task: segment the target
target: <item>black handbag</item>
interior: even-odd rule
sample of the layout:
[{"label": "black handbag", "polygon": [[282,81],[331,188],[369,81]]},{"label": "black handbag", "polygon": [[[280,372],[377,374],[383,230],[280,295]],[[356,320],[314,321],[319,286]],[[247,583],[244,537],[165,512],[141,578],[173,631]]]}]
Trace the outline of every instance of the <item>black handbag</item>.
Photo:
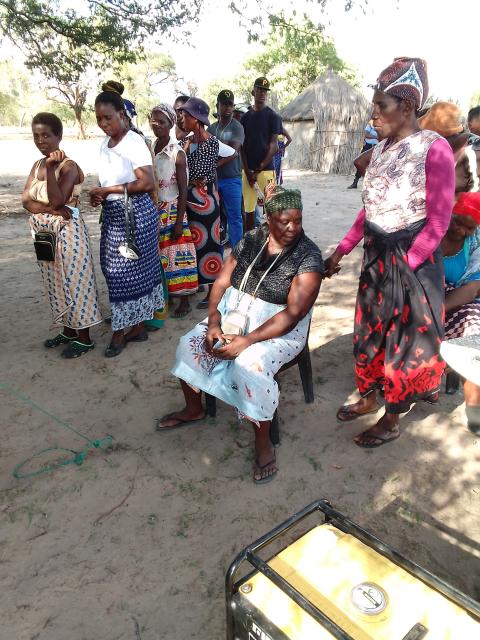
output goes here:
[{"label": "black handbag", "polygon": [[46,231],[36,232],[34,238],[34,244],[37,260],[42,261],[55,261],[56,243],[56,235],[54,232]]},{"label": "black handbag", "polygon": [[120,243],[118,250],[123,257],[129,260],[138,260],[141,256],[141,252],[137,245],[135,235],[135,219],[132,204],[127,191],[127,183],[124,186],[124,201],[125,217],[126,237],[126,241]]}]

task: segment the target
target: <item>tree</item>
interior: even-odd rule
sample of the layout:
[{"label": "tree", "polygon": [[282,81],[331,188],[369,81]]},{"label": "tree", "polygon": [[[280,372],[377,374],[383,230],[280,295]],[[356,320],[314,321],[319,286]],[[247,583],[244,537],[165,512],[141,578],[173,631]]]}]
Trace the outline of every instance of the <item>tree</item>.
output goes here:
[{"label": "tree", "polygon": [[125,86],[125,96],[134,102],[138,114],[149,114],[154,101],[160,99],[160,93],[161,89],[167,82],[171,82],[175,83],[178,79],[174,60],[168,55],[159,52],[150,54],[137,62],[136,64],[130,63],[125,63],[116,69],[112,70],[112,77],[118,77]]},{"label": "tree", "polygon": [[278,96],[280,108],[284,106],[310,84],[320,75],[328,69],[338,74],[351,83],[355,85],[355,73],[337,54],[334,42],[325,35],[322,27],[315,25],[306,15],[301,22],[286,19],[283,14],[270,16],[271,28],[269,35],[263,42],[264,48],[259,54],[247,60],[246,67],[254,75],[266,75],[272,83]]},{"label": "tree", "polygon": [[86,139],[86,134],[82,115],[83,117],[87,95],[87,89],[82,86],[81,82],[73,82],[71,83],[64,83],[46,87],[47,95],[48,99],[62,105],[65,105],[73,110],[75,118],[75,122],[78,128],[78,137],[82,139]]},{"label": "tree", "polygon": [[234,78],[226,81],[218,78],[207,87],[206,94],[210,104],[214,103],[218,91],[223,88],[228,88],[234,91],[236,102],[250,102],[253,83],[257,76],[267,76],[271,83],[280,110],[284,106],[326,70],[330,69],[355,86],[356,82],[354,71],[337,54],[333,41],[324,35],[323,28],[315,24],[305,15],[301,21],[287,20],[283,14],[270,15],[270,31],[262,43],[263,47],[258,54],[247,59],[244,65],[245,71]]},{"label": "tree", "polygon": [[201,0],[193,0],[189,3],[178,0],[77,0],[74,8],[63,9],[57,0],[0,0],[0,32],[21,50],[25,56],[27,68],[38,70],[47,81],[49,97],[72,108],[78,125],[80,138],[85,136],[82,118],[87,92],[84,81],[85,71],[91,69],[105,70],[108,66],[145,61],[143,46],[146,40],[161,42],[165,33],[196,18]]},{"label": "tree", "polygon": [[91,63],[92,56],[119,62],[134,62],[143,51],[143,46],[147,40],[162,43],[166,33],[197,19],[202,0],[192,0],[188,3],[181,0],[76,0],[74,10],[72,2],[67,10],[56,0],[0,0],[0,32],[24,53],[27,67],[41,69],[50,73],[61,82],[74,82]]}]

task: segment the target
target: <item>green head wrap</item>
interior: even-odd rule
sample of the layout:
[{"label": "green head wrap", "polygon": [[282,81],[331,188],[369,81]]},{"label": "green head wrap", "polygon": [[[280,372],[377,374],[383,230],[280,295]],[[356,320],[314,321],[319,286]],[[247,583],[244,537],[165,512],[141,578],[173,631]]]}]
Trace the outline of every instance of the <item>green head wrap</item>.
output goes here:
[{"label": "green head wrap", "polygon": [[264,208],[267,215],[271,215],[274,213],[290,209],[298,209],[302,212],[303,208],[300,189],[291,189],[285,188],[279,185],[270,185],[266,188]]}]

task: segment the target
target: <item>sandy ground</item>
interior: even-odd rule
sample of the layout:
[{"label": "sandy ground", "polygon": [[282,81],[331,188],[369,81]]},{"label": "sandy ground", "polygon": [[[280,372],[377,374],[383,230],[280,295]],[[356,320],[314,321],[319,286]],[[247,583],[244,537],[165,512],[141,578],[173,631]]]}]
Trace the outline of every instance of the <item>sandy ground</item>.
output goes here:
[{"label": "sandy ground", "polygon": [[[37,155],[30,141],[17,137],[0,141],[1,279],[1,383],[36,402],[40,407],[95,440],[111,433],[115,442],[111,452],[94,451],[82,466],[73,465],[23,481],[12,478],[14,466],[45,447],[83,448],[82,439],[0,387],[2,425],[0,485],[0,589],[1,638],[20,640],[109,640],[216,639],[224,638],[223,575],[237,551],[314,499],[325,496],[338,508],[417,561],[471,595],[480,599],[480,484],[479,473],[480,441],[466,429],[461,396],[442,396],[440,407],[416,406],[402,421],[403,436],[396,442],[374,451],[360,450],[351,439],[375,419],[371,416],[345,427],[336,424],[335,409],[353,394],[351,343],[353,305],[361,253],[358,248],[345,262],[340,277],[325,283],[316,304],[310,340],[314,373],[315,404],[305,405],[295,368],[282,375],[280,472],[274,483],[259,488],[252,484],[251,431],[238,425],[231,409],[219,403],[218,417],[182,430],[161,434],[153,432],[154,419],[181,405],[176,381],[169,372],[178,337],[202,317],[199,311],[184,320],[171,320],[145,344],[131,345],[118,359],[106,360],[102,353],[110,337],[107,324],[92,331],[98,348],[78,361],[62,361],[58,352],[44,350],[41,342],[53,332],[25,216],[20,214],[19,196],[26,174]],[[286,183],[302,188],[305,205],[305,229],[326,254],[346,230],[360,202],[360,193],[345,190],[350,177],[288,173]],[[66,142],[67,151],[91,174],[96,170],[92,161],[98,141]],[[97,264],[99,235],[98,216],[83,199]],[[97,276],[106,311],[108,299],[100,268]]]}]

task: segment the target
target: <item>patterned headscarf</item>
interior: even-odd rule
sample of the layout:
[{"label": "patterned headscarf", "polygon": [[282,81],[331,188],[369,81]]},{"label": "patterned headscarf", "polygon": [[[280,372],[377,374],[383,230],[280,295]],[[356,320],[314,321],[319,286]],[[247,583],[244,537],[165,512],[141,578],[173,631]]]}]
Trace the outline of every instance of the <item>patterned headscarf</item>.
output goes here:
[{"label": "patterned headscarf", "polygon": [[151,113],[155,111],[159,111],[163,113],[168,119],[170,124],[171,129],[176,123],[176,114],[173,108],[169,104],[165,103],[160,103],[152,108]]},{"label": "patterned headscarf", "polygon": [[420,109],[427,99],[429,90],[427,72],[427,66],[425,61],[419,58],[403,58],[396,58],[392,64],[382,71],[374,88],[380,91],[399,98],[413,101],[417,109]]},{"label": "patterned headscarf", "polygon": [[264,204],[266,215],[272,215],[273,213],[291,209],[298,209],[302,212],[303,208],[300,189],[288,189],[274,183],[271,184],[267,186],[265,190],[265,204]]}]

